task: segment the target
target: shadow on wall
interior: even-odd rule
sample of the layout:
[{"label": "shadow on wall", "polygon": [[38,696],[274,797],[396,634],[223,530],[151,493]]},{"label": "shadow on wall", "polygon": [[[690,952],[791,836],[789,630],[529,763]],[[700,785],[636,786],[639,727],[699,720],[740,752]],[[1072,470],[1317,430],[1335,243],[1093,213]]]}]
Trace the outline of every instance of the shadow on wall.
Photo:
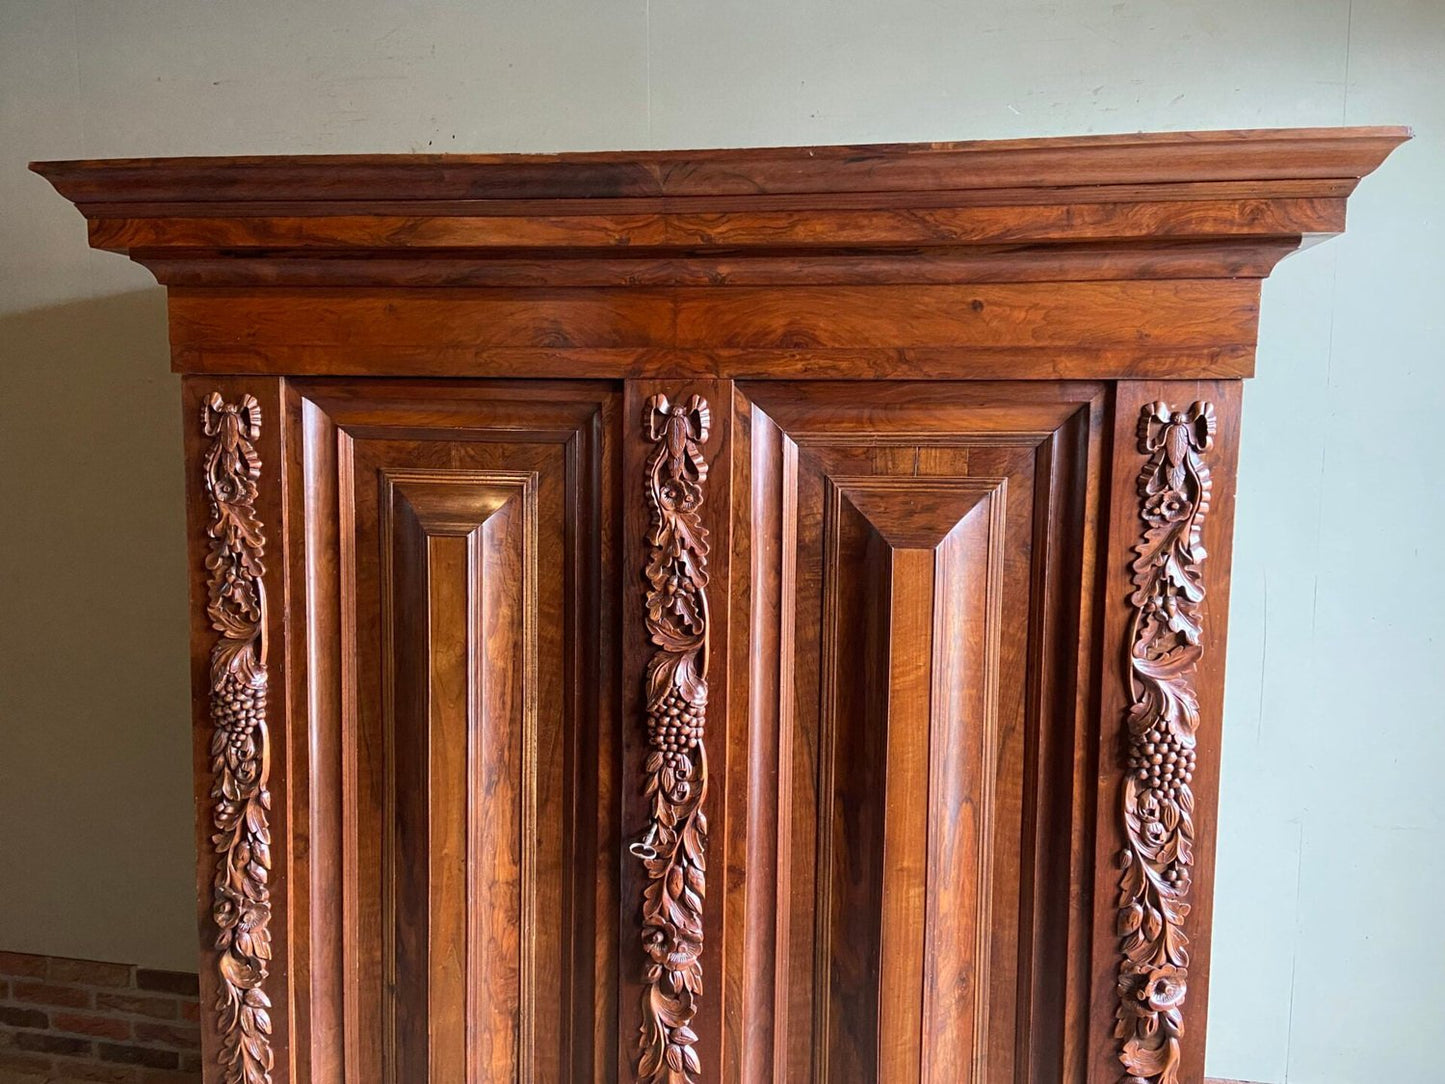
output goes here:
[{"label": "shadow on wall", "polygon": [[8,510],[0,540],[0,821],[0,859],[11,874],[0,883],[0,923],[9,949],[85,958],[132,959],[145,966],[186,970],[195,967],[183,487],[178,379],[169,372],[164,294],[157,288],[0,316],[0,506]]}]

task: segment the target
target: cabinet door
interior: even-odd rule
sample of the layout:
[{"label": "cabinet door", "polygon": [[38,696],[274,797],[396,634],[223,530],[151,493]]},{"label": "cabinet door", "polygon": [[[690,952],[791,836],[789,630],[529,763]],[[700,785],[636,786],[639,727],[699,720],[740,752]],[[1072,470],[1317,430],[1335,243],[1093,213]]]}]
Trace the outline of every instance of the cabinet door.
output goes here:
[{"label": "cabinet door", "polygon": [[1091,526],[1097,518],[1104,394],[1097,385],[752,383],[738,384],[734,405],[734,515],[729,788],[730,883],[746,887],[727,907],[726,969],[732,976],[733,1080],[986,1082],[1071,1079],[1084,1024],[1068,1007],[1084,1005],[1086,917],[1070,894],[1082,881],[1087,833],[1074,840],[1074,824],[1087,814],[1085,725],[1093,558]]},{"label": "cabinet door", "polygon": [[591,383],[417,382],[293,383],[290,429],[299,466],[304,544],[295,582],[304,585],[309,763],[309,961],[305,1014],[315,1079],[418,1082],[573,1081],[607,1075],[614,1060],[617,826],[613,523],[617,400],[614,387]]}]

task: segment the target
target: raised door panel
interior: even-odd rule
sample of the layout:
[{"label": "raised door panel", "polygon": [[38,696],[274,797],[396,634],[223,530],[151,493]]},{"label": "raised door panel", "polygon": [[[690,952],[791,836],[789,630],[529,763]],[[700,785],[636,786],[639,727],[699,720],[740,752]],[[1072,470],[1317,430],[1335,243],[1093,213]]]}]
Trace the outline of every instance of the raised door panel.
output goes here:
[{"label": "raised door panel", "polygon": [[1083,976],[1070,960],[1086,943],[1087,927],[1071,912],[1070,885],[1082,856],[1070,840],[1082,784],[1073,767],[1084,746],[1081,626],[1089,620],[1089,530],[1097,502],[1103,393],[1094,385],[847,385],[740,384],[736,406],[735,566],[751,570],[734,591],[735,704],[728,733],[738,780],[761,781],[734,810],[749,821],[736,878],[747,886],[750,920],[724,941],[743,963],[736,1079],[943,1081],[1059,1080],[1070,1045],[1065,1007]]},{"label": "raised door panel", "polygon": [[313,853],[312,936],[337,966],[312,978],[310,994],[329,1024],[345,1080],[420,1081],[578,1080],[606,1074],[614,1029],[616,815],[612,807],[616,739],[609,512],[616,395],[607,386],[583,384],[334,385],[297,385],[294,410],[303,446],[314,762],[339,782],[335,798],[319,774],[311,793],[324,850]]}]

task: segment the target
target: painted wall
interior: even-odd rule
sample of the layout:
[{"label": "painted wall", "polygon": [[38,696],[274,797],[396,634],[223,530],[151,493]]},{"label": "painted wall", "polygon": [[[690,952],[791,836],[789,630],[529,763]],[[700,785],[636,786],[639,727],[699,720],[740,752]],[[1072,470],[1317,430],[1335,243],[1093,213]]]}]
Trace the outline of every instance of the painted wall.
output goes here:
[{"label": "painted wall", "polygon": [[1419,133],[1354,197],[1348,236],[1285,261],[1266,287],[1259,376],[1247,393],[1230,657],[1210,1073],[1277,1084],[1445,1081],[1434,1047],[1445,990],[1445,943],[1435,911],[1445,892],[1445,672],[1439,624],[1445,609],[1445,519],[1438,461],[1445,389],[1440,316],[1445,285],[1438,204],[1445,158],[1445,8],[1434,0],[1065,0],[830,2],[819,0],[577,0],[335,3],[7,0],[0,2],[0,502],[0,567],[0,947],[187,968],[193,949],[179,410],[166,362],[163,297],[142,269],[85,248],[81,218],[23,166],[28,159],[170,154],[644,148],[945,139],[1242,126],[1411,123]]}]

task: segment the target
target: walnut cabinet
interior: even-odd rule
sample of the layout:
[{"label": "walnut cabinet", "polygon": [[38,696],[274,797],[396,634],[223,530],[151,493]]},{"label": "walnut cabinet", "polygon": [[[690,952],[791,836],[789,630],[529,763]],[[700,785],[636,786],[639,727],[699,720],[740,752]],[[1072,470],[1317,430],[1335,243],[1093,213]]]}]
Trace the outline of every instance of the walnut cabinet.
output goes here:
[{"label": "walnut cabinet", "polygon": [[545,156],[262,157],[45,163],[35,167],[86,215],[91,244],[141,261],[168,289],[173,367],[182,374],[190,529],[199,920],[207,1080],[232,1084],[543,1081],[1199,1082],[1203,1071],[1222,685],[1241,382],[1252,373],[1261,282],[1283,255],[1344,228],[1346,197],[1407,132],[1359,127],[894,146]]}]

